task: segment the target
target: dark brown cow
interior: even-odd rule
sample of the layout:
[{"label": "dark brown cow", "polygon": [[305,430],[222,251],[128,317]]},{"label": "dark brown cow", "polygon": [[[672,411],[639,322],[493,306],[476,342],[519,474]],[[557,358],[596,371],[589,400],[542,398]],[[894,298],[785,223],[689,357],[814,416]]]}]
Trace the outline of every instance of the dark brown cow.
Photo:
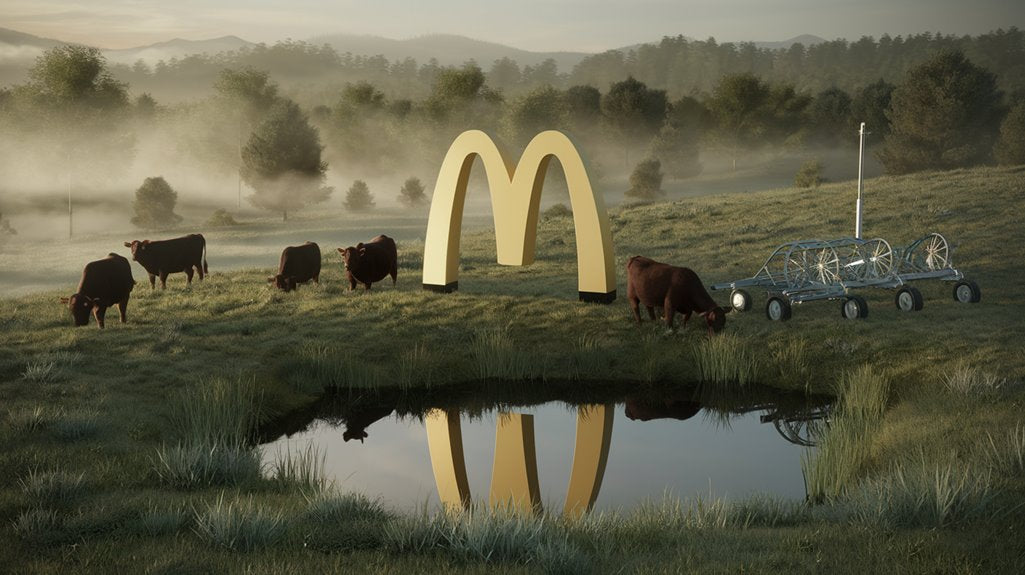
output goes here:
[{"label": "dark brown cow", "polygon": [[678,312],[684,315],[684,327],[692,314],[696,312],[705,317],[710,335],[720,331],[725,326],[725,315],[733,309],[720,307],[711,298],[698,277],[692,270],[661,263],[642,256],[634,256],[627,262],[627,296],[636,321],[640,323],[639,303],[647,308],[650,319],[655,320],[654,306],[663,306],[666,325],[672,329],[674,314]]},{"label": "dark brown cow", "polygon": [[316,243],[308,241],[300,246],[290,246],[285,248],[281,255],[278,274],[268,278],[268,282],[287,292],[296,289],[297,285],[312,281],[318,285],[322,261],[320,248]]},{"label": "dark brown cow", "polygon": [[166,290],[166,278],[170,273],[185,272],[187,276],[187,284],[191,284],[193,278],[194,270],[198,272],[201,282],[208,271],[205,238],[199,234],[192,234],[183,237],[158,241],[149,240],[125,242],[125,247],[131,248],[132,258],[143,266],[149,274],[151,288],[155,288],[155,279],[159,276],[162,288]]},{"label": "dark brown cow", "polygon": [[59,300],[70,308],[76,326],[88,325],[90,312],[95,316],[97,324],[100,329],[104,328],[104,319],[107,308],[117,304],[121,323],[126,323],[126,312],[130,294],[135,285],[129,261],[121,255],[111,253],[106,258],[88,263],[84,268],[77,292],[72,296]]},{"label": "dark brown cow", "polygon": [[356,288],[357,283],[362,283],[367,291],[371,288],[372,283],[383,280],[387,275],[391,275],[394,286],[397,280],[397,254],[396,245],[393,239],[384,235],[379,235],[367,243],[359,243],[356,247],[338,248],[343,257],[345,269],[350,283],[350,291]]},{"label": "dark brown cow", "polygon": [[654,419],[663,419],[668,418],[680,420],[686,420],[697,414],[701,408],[701,404],[695,401],[683,399],[667,398],[654,402],[628,396],[625,400],[625,415],[632,420],[648,421]]}]

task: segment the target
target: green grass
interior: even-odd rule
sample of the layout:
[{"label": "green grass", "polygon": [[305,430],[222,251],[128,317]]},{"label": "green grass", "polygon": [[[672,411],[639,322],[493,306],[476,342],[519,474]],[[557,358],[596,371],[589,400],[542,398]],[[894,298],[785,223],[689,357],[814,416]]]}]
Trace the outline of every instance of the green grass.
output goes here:
[{"label": "green grass", "polygon": [[[120,245],[115,238],[87,240],[57,251],[55,266],[74,270],[65,289],[5,299],[0,307],[0,540],[0,565],[17,565],[25,573],[118,571],[129,572],[688,572],[1018,572],[1025,547],[1022,542],[1025,444],[1021,414],[1025,376],[1025,303],[1012,287],[1025,284],[1025,273],[1009,247],[1025,244],[1020,214],[1025,205],[1025,168],[987,168],[866,181],[865,233],[900,245],[937,230],[955,245],[954,262],[984,290],[982,304],[954,303],[948,283],[920,282],[926,308],[910,315],[896,312],[890,290],[864,290],[872,314],[864,321],[842,321],[836,301],[796,305],[791,322],[767,322],[758,292],[751,313],[729,314],[724,334],[710,341],[699,325],[668,332],[658,322],[633,323],[625,298],[624,262],[637,253],[696,270],[705,284],[751,276],[779,242],[849,235],[854,184],[710,196],[612,210],[619,300],[607,307],[576,302],[575,237],[567,217],[539,222],[537,262],[525,269],[495,265],[493,233],[464,233],[459,292],[445,295],[421,291],[422,242],[400,242],[399,284],[377,285],[371,293],[346,291],[336,261],[327,259],[321,285],[286,294],[267,288],[268,268],[223,272],[217,259],[263,249],[276,261],[279,239],[330,229],[326,222],[241,227],[208,233],[212,276],[186,290],[177,275],[166,292],[138,285],[129,308],[129,323],[76,329],[56,298],[70,293],[82,264]],[[260,466],[252,441],[256,426],[317,401],[327,387],[370,396],[399,388],[414,396],[487,386],[512,394],[573,383],[646,389],[691,386],[702,381],[703,404],[751,384],[840,396],[827,436],[803,464],[811,502],[772,499],[656,501],[646,508],[568,519],[395,512],[373,498],[310,488],[320,477],[313,459],[282,472],[278,482]],[[18,273],[17,259],[0,254],[0,267]],[[728,294],[711,292],[721,304]]]}]

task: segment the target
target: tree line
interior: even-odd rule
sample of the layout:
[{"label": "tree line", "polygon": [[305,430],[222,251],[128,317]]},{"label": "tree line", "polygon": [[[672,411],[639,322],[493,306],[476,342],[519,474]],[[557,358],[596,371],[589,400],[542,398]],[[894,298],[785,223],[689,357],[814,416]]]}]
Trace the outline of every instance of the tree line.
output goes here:
[{"label": "tree line", "polygon": [[[871,125],[878,155],[889,173],[964,167],[994,162],[1025,163],[1025,108],[1020,94],[1002,92],[997,76],[959,51],[942,52],[912,68],[895,84],[880,78],[851,92],[834,86],[811,94],[787,82],[771,82],[749,72],[719,76],[708,93],[671,98],[668,92],[630,75],[612,82],[603,90],[589,83],[564,87],[544,83],[515,97],[489,84],[489,76],[477,64],[438,68],[422,98],[395,97],[369,81],[352,82],[337,90],[286,96],[269,72],[251,67],[221,68],[212,84],[212,95],[187,104],[162,104],[146,92],[131,99],[128,84],[114,76],[97,49],[63,45],[41,55],[25,83],[0,90],[0,127],[4,132],[2,162],[53,174],[55,166],[99,187],[126,171],[136,153],[157,150],[162,165],[200,166],[225,181],[240,176],[251,189],[247,199],[256,207],[283,214],[329,199],[333,190],[325,184],[329,163],[341,173],[365,175],[433,173],[454,136],[467,128],[483,129],[499,135],[512,149],[519,149],[540,130],[559,129],[570,133],[593,163],[594,177],[627,171],[640,162],[650,171],[653,159],[672,178],[692,177],[702,171],[702,152],[717,150],[737,163],[759,148],[798,150],[855,144],[858,121]],[[349,206],[371,207],[362,185]]]}]

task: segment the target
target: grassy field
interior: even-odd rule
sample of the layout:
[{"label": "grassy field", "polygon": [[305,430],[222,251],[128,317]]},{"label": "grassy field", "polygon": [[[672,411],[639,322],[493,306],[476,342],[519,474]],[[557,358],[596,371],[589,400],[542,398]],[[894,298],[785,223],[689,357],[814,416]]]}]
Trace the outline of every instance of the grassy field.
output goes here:
[{"label": "grassy field", "polygon": [[[575,247],[571,219],[553,218],[540,223],[537,264],[522,269],[495,265],[493,237],[485,231],[464,235],[460,292],[443,296],[420,290],[421,244],[400,241],[399,286],[380,284],[370,293],[346,292],[339,267],[330,257],[323,285],[284,295],[266,287],[267,268],[219,272],[188,290],[176,275],[165,292],[149,290],[138,267],[128,324],[75,329],[57,299],[75,287],[0,300],[0,538],[0,564],[19,572],[268,572],[357,571],[660,572],[1018,572],[1024,556],[1025,476],[1025,351],[1025,305],[1020,296],[1025,277],[1017,251],[1025,242],[1025,168],[971,170],[874,179],[866,182],[865,235],[900,245],[937,230],[955,245],[954,264],[982,286],[981,304],[958,304],[948,283],[921,282],[926,308],[907,315],[895,310],[892,291],[868,291],[869,318],[843,321],[837,301],[796,305],[791,322],[767,322],[760,293],[751,312],[729,315],[725,335],[709,340],[697,325],[670,332],[655,322],[633,325],[625,298],[624,262],[637,253],[696,270],[706,284],[751,276],[779,242],[845,236],[853,230],[854,184],[694,197],[680,201],[620,207],[612,213],[620,299],[608,306],[576,303]],[[417,391],[486,382],[491,386],[567,386],[576,381],[604,381],[619,386],[742,385],[744,381],[838,396],[840,407],[828,437],[804,463],[810,502],[663,500],[644,508],[572,521],[558,517],[526,518],[477,511],[459,516],[397,514],[379,501],[326,488],[313,456],[262,474],[249,438],[258,426],[312,402],[328,387]],[[234,242],[257,246],[266,229],[232,231]],[[267,247],[272,265],[281,247]]]}]

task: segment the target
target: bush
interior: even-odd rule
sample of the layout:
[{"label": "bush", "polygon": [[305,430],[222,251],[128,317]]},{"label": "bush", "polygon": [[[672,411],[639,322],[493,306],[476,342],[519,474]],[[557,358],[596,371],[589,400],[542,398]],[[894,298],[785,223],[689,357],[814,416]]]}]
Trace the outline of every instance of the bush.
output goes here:
[{"label": "bush", "polygon": [[419,178],[411,177],[405,181],[400,191],[399,199],[401,203],[409,207],[416,207],[426,203],[427,199],[425,193],[425,189]]},{"label": "bush", "polygon": [[1018,165],[1025,164],[1025,100],[1014,106],[1001,123],[999,137],[994,152],[997,161],[1003,165]]},{"label": "bush", "polygon": [[229,227],[238,225],[238,223],[226,209],[216,209],[205,223],[205,226],[210,227]]},{"label": "bush", "polygon": [[172,226],[182,221],[182,217],[173,212],[177,201],[178,193],[161,177],[145,178],[144,182],[137,190],[133,205],[134,215],[130,221],[135,225],[142,228],[159,228]]},{"label": "bush", "polygon": [[557,203],[544,211],[542,214],[542,220],[545,221],[562,218],[572,217],[572,210],[563,203]]},{"label": "bush", "polygon": [[375,206],[375,202],[367,184],[361,180],[356,180],[347,192],[344,204],[346,208],[352,211],[363,211],[371,209]]},{"label": "bush", "polygon": [[661,162],[656,159],[648,159],[640,162],[635,168],[630,177],[631,188],[626,192],[626,196],[649,200],[664,195],[661,187],[664,175],[661,169]]},{"label": "bush", "polygon": [[9,220],[5,219],[2,212],[0,212],[0,243],[2,243],[10,236],[18,234],[10,225]]},{"label": "bush", "polygon": [[795,186],[803,188],[817,188],[825,181],[822,175],[822,164],[817,160],[813,159],[807,161],[801,166],[796,175],[794,180]]}]

